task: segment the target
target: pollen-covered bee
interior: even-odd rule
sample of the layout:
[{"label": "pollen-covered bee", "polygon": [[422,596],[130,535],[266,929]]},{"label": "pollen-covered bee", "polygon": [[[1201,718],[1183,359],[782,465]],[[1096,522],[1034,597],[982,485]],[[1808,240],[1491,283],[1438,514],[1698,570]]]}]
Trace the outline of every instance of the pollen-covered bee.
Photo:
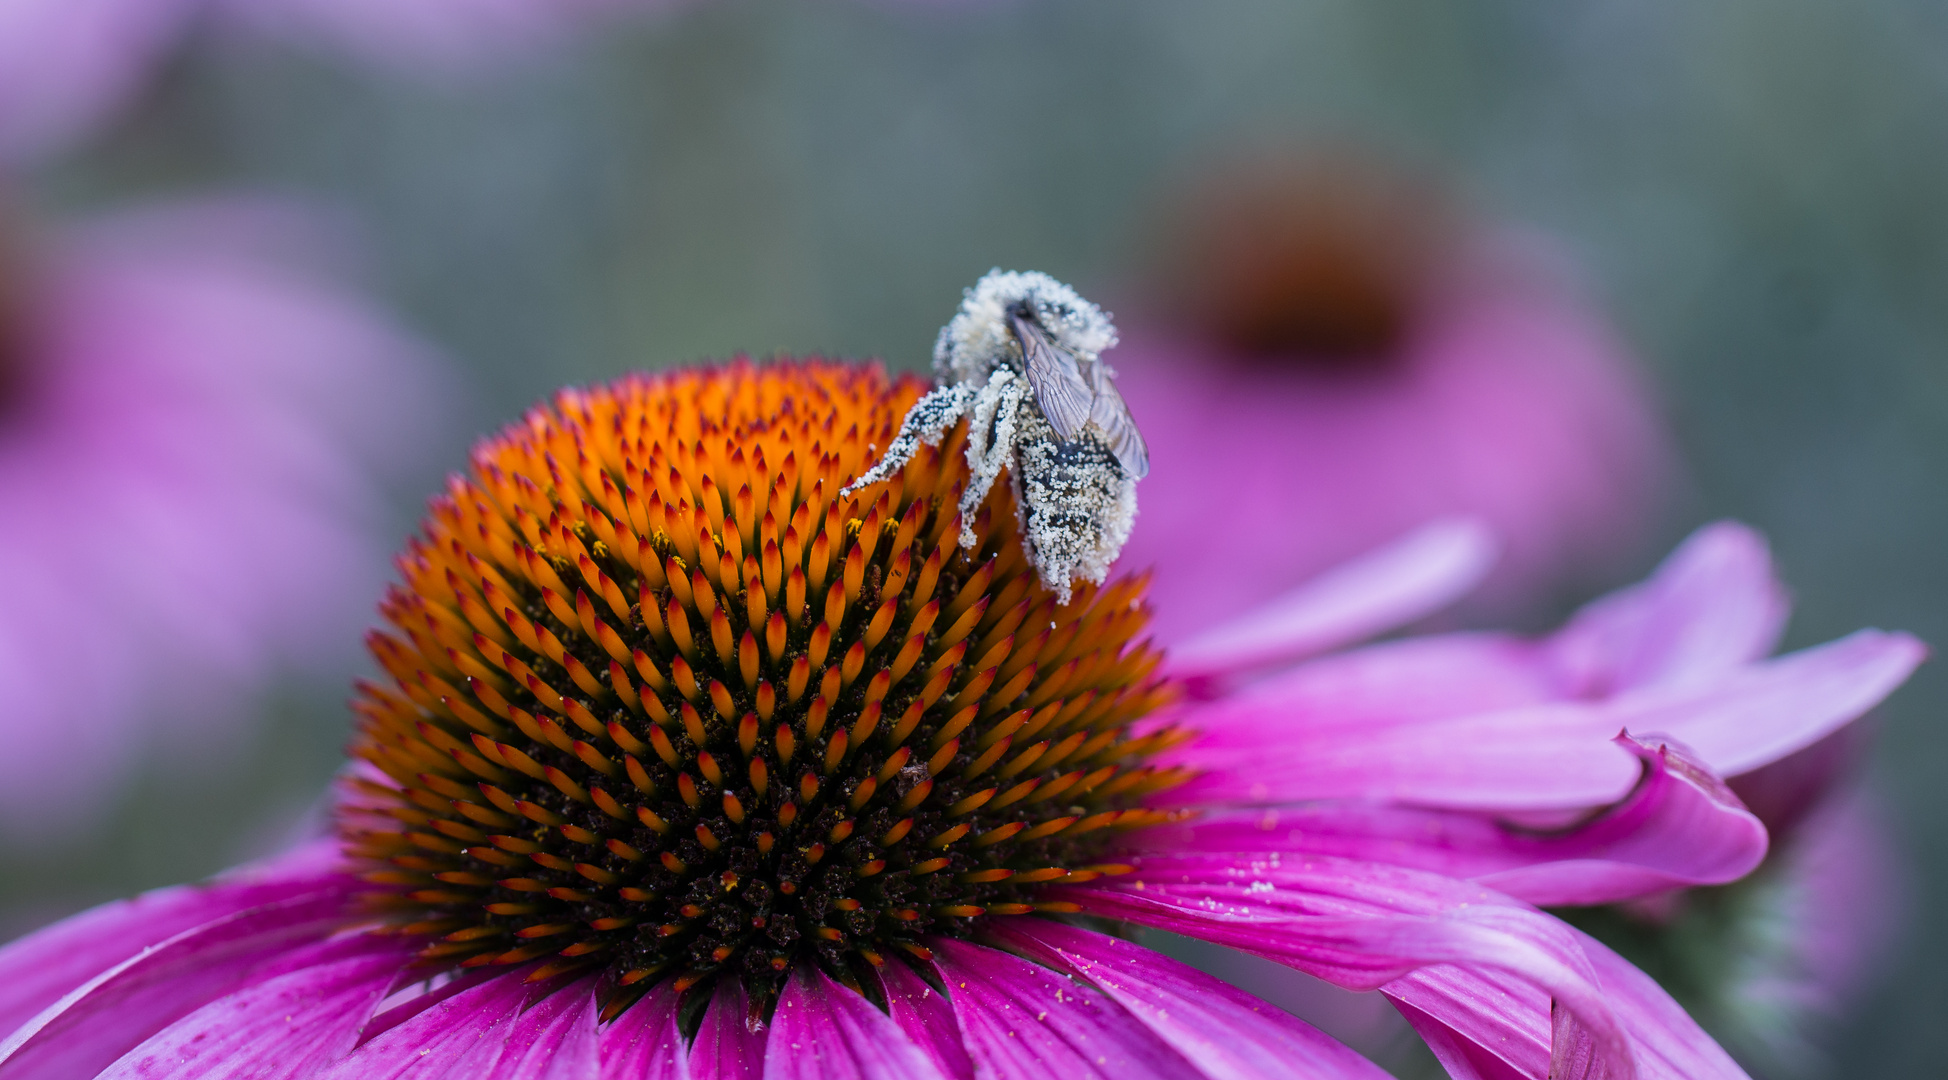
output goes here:
[{"label": "pollen-covered bee", "polygon": [[[1100,353],[1116,344],[1115,328],[1100,309],[1046,274],[996,270],[967,290],[959,311],[938,335],[932,360],[940,386],[913,406],[882,460],[848,490],[884,481],[902,467],[921,444],[934,445],[963,417],[970,419],[966,455],[972,476],[959,508],[969,523],[1003,468],[1010,470],[1024,545],[1041,581],[1067,603],[1075,579],[1099,584],[1128,537],[1136,509],[1134,483],[1148,473],[1147,449]],[[973,545],[973,532],[962,531],[962,546]]]}]

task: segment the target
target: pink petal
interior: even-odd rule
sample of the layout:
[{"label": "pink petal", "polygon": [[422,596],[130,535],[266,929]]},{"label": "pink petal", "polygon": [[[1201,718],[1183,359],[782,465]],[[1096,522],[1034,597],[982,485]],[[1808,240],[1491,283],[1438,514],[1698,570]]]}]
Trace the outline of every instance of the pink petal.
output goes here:
[{"label": "pink petal", "polygon": [[160,942],[191,929],[246,910],[316,892],[325,880],[337,880],[344,889],[356,888],[356,882],[335,875],[331,867],[315,861],[301,861],[322,848],[308,847],[278,862],[286,865],[199,885],[177,886],[106,904],[51,925],[0,948],[0,1031],[11,1031],[95,975]]},{"label": "pink petal", "polygon": [[1477,584],[1493,561],[1495,544],[1486,527],[1471,519],[1450,519],[1432,523],[1385,547],[1329,571],[1258,608],[1199,635],[1173,649],[1168,660],[1171,673],[1185,678],[1214,677],[1314,655],[1411,623],[1446,606]]},{"label": "pink petal", "polygon": [[856,992],[834,983],[816,969],[800,968],[793,975],[774,1012],[772,1034],[767,1045],[764,1078],[772,1080],[945,1080],[929,1056],[905,1036],[896,1022]]},{"label": "pink petal", "polygon": [[1053,888],[1048,895],[1078,903],[1085,912],[1162,928],[1254,953],[1351,989],[1375,989],[1426,967],[1505,971],[1565,1003],[1600,1044],[1608,1062],[1626,1076],[1631,1058],[1629,1043],[1606,1002],[1575,935],[1561,922],[1482,888],[1425,873],[1325,857],[1268,855],[1256,862],[1204,854],[1139,858],[1135,877],[1110,886]]},{"label": "pink petal", "polygon": [[643,998],[602,1029],[600,1080],[689,1080],[687,1053],[677,1022],[678,996],[665,981],[648,991]]},{"label": "pink petal", "polygon": [[1418,971],[1387,984],[1383,991],[1456,1079],[1517,1077],[1538,1080],[1549,1075],[1553,1040],[1550,994],[1506,971],[1439,965]]},{"label": "pink petal", "polygon": [[[1383,988],[1456,1078],[1602,1076],[1598,1062],[1589,1055],[1591,1033],[1554,1008],[1547,993],[1498,971],[1441,966],[1414,973]],[[1608,1004],[1630,1040],[1639,1080],[1746,1080],[1746,1074],[1653,980],[1589,937],[1576,933]]]},{"label": "pink petal", "polygon": [[[417,1000],[402,1007],[411,1015],[372,1034],[350,1054],[320,1074],[320,1080],[429,1080],[444,1073],[485,1035],[498,1035],[498,1029],[538,996],[540,990],[524,983],[525,969],[499,972],[467,985],[464,990],[442,996],[426,995],[435,1001],[429,1007]],[[384,1026],[388,1018],[382,1016],[377,1026]]]},{"label": "pink petal", "polygon": [[318,1076],[320,1080],[434,1080],[448,1076],[470,1080],[583,1080],[595,1076],[598,1065],[593,978],[530,983],[525,980],[531,968],[524,967],[492,976],[442,1000],[372,1038]]},{"label": "pink petal", "polygon": [[1050,966],[1090,981],[1213,1080],[1245,1080],[1298,1073],[1307,1077],[1385,1080],[1387,1074],[1347,1047],[1292,1016],[1228,984],[1129,941],[1047,920],[1001,919],[988,927],[997,942]]},{"label": "pink petal", "polygon": [[764,1074],[767,1033],[763,1020],[750,1016],[750,1004],[741,983],[736,978],[720,978],[691,1048],[688,1065],[691,1075],[708,1080],[759,1080]]},{"label": "pink petal", "polygon": [[1597,600],[1578,613],[1550,643],[1556,662],[1575,675],[1579,696],[1595,696],[1653,684],[1691,684],[1768,655],[1777,644],[1790,609],[1783,589],[1776,580],[1764,538],[1738,523],[1722,522],[1699,529],[1668,557],[1649,580]]},{"label": "pink petal", "polygon": [[1567,704],[1556,674],[1532,643],[1500,635],[1454,634],[1383,644],[1307,663],[1218,701],[1186,705],[1175,716],[1201,735],[1169,758],[1204,773],[1172,792],[1172,799],[1210,803],[1258,803],[1330,798],[1401,798],[1418,803],[1480,805],[1504,808],[1582,803],[1593,790],[1616,799],[1624,794],[1639,771],[1628,756],[1605,744],[1622,726],[1591,714],[1587,705]]},{"label": "pink petal", "polygon": [[1446,717],[1503,710],[1563,700],[1569,690],[1549,663],[1549,657],[1532,642],[1502,634],[1460,633],[1401,639],[1317,659],[1250,685],[1219,702],[1202,706],[1201,726],[1250,723],[1242,717],[1232,720],[1230,704],[1255,709],[1276,705],[1289,707],[1298,725],[1348,725]]},{"label": "pink petal", "polygon": [[1182,721],[1206,735],[1171,754],[1169,761],[1204,771],[1170,793],[1172,799],[1190,802],[1244,804],[1332,799],[1395,800],[1412,804],[1504,810],[1535,810],[1592,807],[1615,802],[1627,793],[1641,771],[1633,759],[1609,741],[1624,725],[1600,706],[1567,703],[1535,705],[1500,711],[1438,717],[1377,717],[1300,715],[1281,705],[1256,699],[1220,704],[1222,722],[1206,728],[1202,709],[1186,709]]},{"label": "pink petal", "polygon": [[1593,938],[1578,932],[1585,953],[1595,966],[1607,997],[1632,1038],[1642,1080],[1747,1080],[1745,1073],[1731,1058],[1654,980]]},{"label": "pink petal", "polygon": [[953,939],[934,939],[927,941],[953,1003],[966,1046],[984,1080],[1026,1080],[1033,1077],[1054,1080],[1132,1080],[1196,1076],[1195,1067],[1111,999],[1060,974],[1004,952]]},{"label": "pink petal", "polygon": [[1862,715],[1899,686],[1926,657],[1926,647],[1907,634],[1862,630],[1841,639],[1740,669],[1699,692],[1653,688],[1619,699],[1616,713],[1633,732],[1667,734],[1681,741],[1720,776],[1734,776],[1779,759],[1809,745]]},{"label": "pink petal", "polygon": [[1598,1041],[1572,1012],[1551,1002],[1552,1039],[1549,1072],[1550,1080],[1619,1080],[1626,1076],[1636,1075],[1635,1070],[1618,1070],[1607,1060]]},{"label": "pink petal", "polygon": [[1186,801],[1252,803],[1337,798],[1385,799],[1423,805],[1515,811],[1590,808],[1621,800],[1637,777],[1636,763],[1609,740],[1620,730],[1646,736],[1667,735],[1688,746],[1719,775],[1735,775],[1803,748],[1858,716],[1898,686],[1926,654],[1923,645],[1907,635],[1865,630],[1831,643],[1737,669],[1711,681],[1649,686],[1594,703],[1554,702],[1465,715],[1431,716],[1336,707],[1300,692],[1281,702],[1256,689],[1226,701],[1187,708],[1179,716],[1206,735],[1174,753],[1170,760],[1207,771],[1172,793]]},{"label": "pink petal", "polygon": [[481,1039],[450,1069],[449,1076],[471,1080],[586,1080],[597,1075],[600,1064],[600,1036],[597,1025],[597,978],[583,977],[549,993],[502,1026],[488,1026]]},{"label": "pink petal", "polygon": [[[1421,1038],[1453,1080],[1526,1080],[1543,1074],[1518,1069],[1484,1045],[1466,1037],[1389,993],[1388,998]],[[1548,1046],[1540,1047],[1541,1070],[1547,1068]],[[1502,1047],[1505,1053],[1509,1048],[1505,1043]]]},{"label": "pink petal", "polygon": [[347,889],[330,888],[231,914],[180,933],[147,948],[81,984],[14,1031],[0,1045],[0,1068],[10,1080],[67,1080],[94,1075],[163,1028],[248,981],[289,952],[326,935],[352,918]]},{"label": "pink petal", "polygon": [[1303,852],[1373,860],[1477,881],[1537,906],[1612,903],[1677,887],[1729,882],[1754,870],[1767,851],[1767,830],[1719,781],[1673,746],[1649,746],[1624,736],[1619,743],[1644,759],[1647,774],[1627,799],[1590,822],[1551,834],[1512,826],[1486,815],[1366,802],[1338,802],[1213,815],[1135,834],[1125,843],[1146,851]]},{"label": "pink petal", "polygon": [[955,1080],[975,1080],[975,1067],[962,1041],[952,1002],[909,967],[896,962],[881,968],[878,973],[892,1019],[912,1042],[925,1052],[940,1073]]},{"label": "pink petal", "polygon": [[106,1080],[300,1080],[352,1050],[362,1027],[412,958],[418,943],[398,937],[356,934],[303,949],[279,965],[287,971],[251,983],[196,1010],[145,1041],[99,1075]]}]

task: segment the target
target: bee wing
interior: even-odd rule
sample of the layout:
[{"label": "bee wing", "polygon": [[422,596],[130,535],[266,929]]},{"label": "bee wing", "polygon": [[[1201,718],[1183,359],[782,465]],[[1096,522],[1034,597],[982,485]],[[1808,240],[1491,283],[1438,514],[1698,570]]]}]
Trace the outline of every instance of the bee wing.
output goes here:
[{"label": "bee wing", "polygon": [[1023,353],[1028,380],[1036,395],[1037,406],[1062,440],[1072,440],[1090,418],[1095,394],[1083,375],[1075,356],[1050,340],[1039,325],[1019,315],[1011,315],[1011,321]]},{"label": "bee wing", "polygon": [[1089,418],[1101,431],[1107,444],[1131,479],[1141,479],[1147,475],[1149,465],[1146,445],[1123,398],[1115,387],[1113,377],[1099,364],[1094,372],[1095,395]]}]

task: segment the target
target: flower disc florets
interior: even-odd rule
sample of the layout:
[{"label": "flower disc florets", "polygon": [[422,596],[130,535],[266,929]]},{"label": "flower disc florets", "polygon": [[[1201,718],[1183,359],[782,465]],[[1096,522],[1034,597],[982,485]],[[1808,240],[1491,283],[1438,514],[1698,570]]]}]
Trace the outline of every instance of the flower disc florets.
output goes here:
[{"label": "flower disc florets", "polygon": [[409,930],[438,936],[426,956],[471,965],[555,958],[536,973],[605,964],[624,988],[735,971],[761,1001],[793,965],[808,959],[835,973],[898,948],[924,953],[921,935],[964,932],[974,917],[1037,910],[1036,885],[1118,871],[1098,862],[1115,830],[1159,821],[1138,799],[1179,777],[1141,763],[1175,735],[1128,731],[1167,694],[1150,647],[1132,642],[1147,620],[1138,580],[1120,579],[1059,606],[1024,559],[1005,485],[978,512],[974,550],[959,547],[964,429],[918,454],[890,481],[838,496],[872,461],[925,385],[865,367],[819,362],[757,366],[741,362],[723,368],[630,377],[594,391],[566,391],[475,451],[470,476],[454,478],[400,562],[404,579],[382,606],[392,628],[370,642],[392,685],[361,687],[356,753],[386,775],[358,781],[340,827]]}]

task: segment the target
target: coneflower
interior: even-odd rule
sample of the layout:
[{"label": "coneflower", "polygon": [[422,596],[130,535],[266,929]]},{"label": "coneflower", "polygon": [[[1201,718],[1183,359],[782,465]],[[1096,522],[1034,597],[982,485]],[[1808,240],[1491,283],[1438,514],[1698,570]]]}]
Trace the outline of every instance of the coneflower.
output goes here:
[{"label": "coneflower", "polygon": [[[1057,603],[1021,548],[1008,484],[958,523],[964,425],[883,481],[838,495],[877,458],[924,387],[866,367],[809,361],[675,371],[562,394],[481,446],[406,553],[374,649],[391,678],[366,689],[335,836],[207,886],[171,889],[80,915],[0,951],[0,1078],[167,1077],[339,1078],[906,1077],[1384,1077],[1373,1065],[1289,1015],[1114,934],[1110,920],[1161,926],[1264,955],[1345,986],[1388,993],[1457,1076],[1738,1077],[1738,1069],[1649,978],[1519,897],[1615,899],[1747,873],[1764,849],[1764,829],[1685,750],[1658,739],[1612,739],[1640,700],[1555,704],[1553,742],[1514,717],[1467,723],[1468,689],[1377,728],[1372,753],[1359,752],[1357,694],[1335,712],[1292,673],[1232,691],[1247,672],[1383,629],[1448,600],[1471,573],[1467,530],[1435,531],[1281,601],[1230,642],[1208,641],[1172,674],[1144,640],[1143,580],[1116,577]],[[1663,730],[1709,725],[1763,702],[1767,731],[1743,736],[1751,758],[1888,691],[1916,658],[1908,638],[1869,635],[1656,697]],[[1538,834],[1478,813],[1491,789],[1512,806],[1574,811],[1562,829]],[[1444,749],[1453,773],[1411,809],[1367,794],[1422,783]],[[1271,805],[1308,797],[1318,824]]]}]

